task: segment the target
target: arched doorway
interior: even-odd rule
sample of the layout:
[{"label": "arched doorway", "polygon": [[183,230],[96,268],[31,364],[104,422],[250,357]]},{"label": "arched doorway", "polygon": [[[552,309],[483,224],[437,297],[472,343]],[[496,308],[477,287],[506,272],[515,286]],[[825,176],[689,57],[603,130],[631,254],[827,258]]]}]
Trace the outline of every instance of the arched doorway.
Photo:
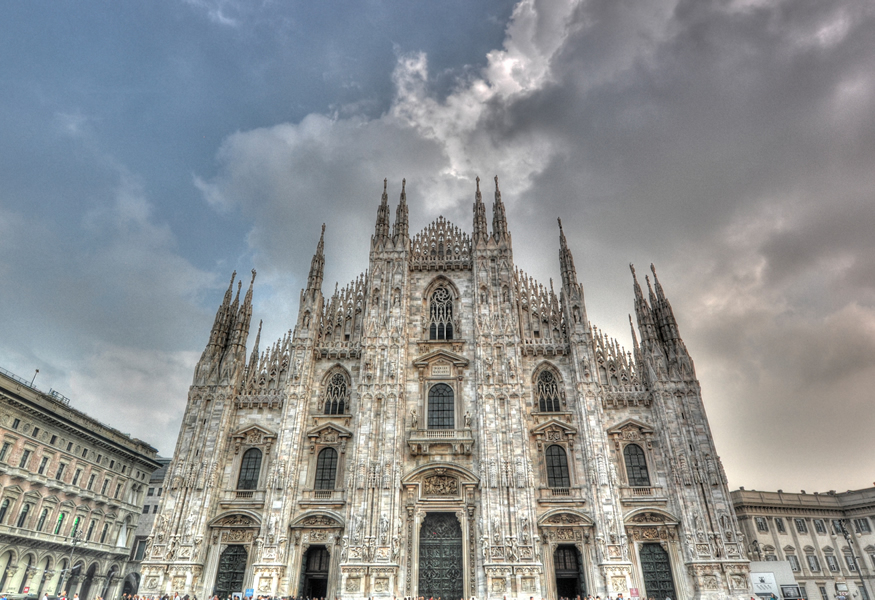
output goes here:
[{"label": "arched doorway", "polygon": [[36,594],[37,598],[41,598],[44,589],[49,584],[49,578],[47,572],[49,569],[51,562],[50,557],[46,556],[42,560],[37,568],[37,573],[40,573],[39,580],[39,585]]},{"label": "arched doorway", "polygon": [[557,598],[573,598],[586,595],[586,589],[582,566],[581,556],[578,548],[573,545],[560,545],[555,549],[553,559]]},{"label": "arched doorway", "polygon": [[639,552],[646,595],[661,598],[667,598],[673,600],[677,598],[668,554],[660,543],[643,543]]},{"label": "arched doorway", "polygon": [[78,587],[81,582],[82,576],[82,572],[84,569],[84,564],[81,561],[73,566],[66,584],[66,590],[71,597],[74,593],[78,593]]},{"label": "arched doorway", "polygon": [[140,577],[138,573],[129,573],[125,578],[123,586],[122,594],[130,596],[136,594],[138,590],[139,582]]},{"label": "arched doorway", "polygon": [[307,551],[303,559],[301,587],[300,586],[301,595],[313,598],[321,598],[327,596],[330,561],[330,554],[325,546],[311,546]]},{"label": "arched doorway", "polygon": [[80,597],[84,600],[89,600],[89,595],[91,588],[94,576],[96,572],[97,564],[95,563],[88,568],[79,593]]},{"label": "arched doorway", "polygon": [[454,513],[427,513],[420,530],[419,551],[419,570],[418,595],[423,597],[446,598],[464,598],[463,585],[463,556],[462,533],[460,524]]},{"label": "arched doorway", "polygon": [[213,594],[221,598],[226,598],[234,592],[242,593],[244,579],[248,557],[248,553],[243,545],[230,545],[221,553]]}]

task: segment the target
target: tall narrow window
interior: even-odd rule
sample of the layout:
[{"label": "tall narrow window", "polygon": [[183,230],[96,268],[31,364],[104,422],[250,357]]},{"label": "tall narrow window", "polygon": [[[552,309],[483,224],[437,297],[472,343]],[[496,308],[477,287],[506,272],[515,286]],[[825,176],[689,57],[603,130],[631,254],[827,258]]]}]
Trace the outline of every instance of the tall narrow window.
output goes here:
[{"label": "tall narrow window", "polygon": [[549,488],[570,488],[570,481],[566,451],[561,446],[555,445],[550,445],[546,451],[546,461],[548,481]]},{"label": "tall narrow window", "polygon": [[71,528],[70,535],[71,537],[75,537],[79,527],[80,521],[80,517],[76,516],[74,520]]},{"label": "tall narrow window", "polygon": [[16,525],[18,528],[22,528],[26,522],[27,516],[31,507],[31,504],[25,504],[22,508]]},{"label": "tall narrow window", "polygon": [[85,540],[90,542],[96,522],[96,520],[92,519],[89,524],[89,525],[85,539]]},{"label": "tall narrow window", "polygon": [[428,429],[455,429],[454,406],[454,394],[452,388],[448,385],[440,383],[431,387],[428,394]]},{"label": "tall narrow window", "polygon": [[65,516],[65,513],[60,513],[54,530],[54,535],[59,535],[60,532],[62,527]]},{"label": "tall narrow window", "polygon": [[41,513],[37,523],[36,530],[37,532],[41,532],[44,526],[46,519],[48,515],[48,509],[44,508]]},{"label": "tall narrow window", "polygon": [[10,504],[10,500],[8,498],[3,500],[0,504],[0,524],[2,524],[4,520]]},{"label": "tall narrow window", "polygon": [[325,392],[325,400],[324,413],[328,415],[335,415],[344,414],[348,388],[345,376],[341,373],[336,373],[332,375],[327,384]]},{"label": "tall narrow window", "polygon": [[43,475],[46,468],[48,464],[49,459],[50,458],[45,456],[41,458],[40,464],[38,470],[38,474]]},{"label": "tall narrow window", "polygon": [[31,455],[32,451],[28,449],[25,449],[22,454],[19,464],[19,468],[26,469]]},{"label": "tall narrow window", "polygon": [[641,447],[636,444],[628,444],[624,449],[624,456],[628,480],[629,485],[633,487],[650,487],[650,481],[644,452]]},{"label": "tall narrow window", "polygon": [[241,461],[241,465],[237,488],[239,490],[254,490],[257,488],[262,458],[262,452],[255,448],[251,448],[244,453]]},{"label": "tall narrow window", "polygon": [[544,370],[538,375],[537,386],[537,391],[538,407],[541,412],[557,412],[561,410],[558,379],[552,371],[548,370]]},{"label": "tall narrow window", "polygon": [[314,489],[319,490],[333,490],[335,487],[337,464],[337,453],[335,449],[331,448],[325,448],[320,451],[317,460]]},{"label": "tall narrow window", "polygon": [[430,305],[430,327],[429,332],[431,340],[453,340],[453,308],[452,297],[448,290],[443,287],[439,287],[432,295]]},{"label": "tall narrow window", "polygon": [[100,541],[101,544],[105,543],[106,538],[108,531],[108,525],[106,522],[103,527],[99,542]]}]

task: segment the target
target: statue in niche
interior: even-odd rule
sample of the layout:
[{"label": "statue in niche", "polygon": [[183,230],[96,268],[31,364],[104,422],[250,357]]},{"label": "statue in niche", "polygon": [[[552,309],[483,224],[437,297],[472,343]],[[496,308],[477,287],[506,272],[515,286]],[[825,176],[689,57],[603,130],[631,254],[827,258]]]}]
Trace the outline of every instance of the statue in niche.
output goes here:
[{"label": "statue in niche", "polygon": [[464,425],[467,430],[471,427],[471,416],[470,412],[466,412],[464,416]]},{"label": "statue in niche", "polygon": [[416,430],[418,426],[418,414],[415,406],[410,413],[410,425],[411,429]]}]

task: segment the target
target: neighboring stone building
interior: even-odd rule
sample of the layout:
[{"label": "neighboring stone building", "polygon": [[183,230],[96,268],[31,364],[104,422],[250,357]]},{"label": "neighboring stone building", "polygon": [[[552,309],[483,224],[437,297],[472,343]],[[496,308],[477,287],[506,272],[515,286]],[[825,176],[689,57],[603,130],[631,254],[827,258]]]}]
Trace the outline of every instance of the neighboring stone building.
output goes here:
[{"label": "neighboring stone building", "polygon": [[9,594],[50,595],[66,590],[88,600],[98,595],[111,597],[120,591],[119,583],[126,574],[131,541],[139,519],[149,474],[157,467],[156,450],[147,444],[100,423],[69,405],[69,400],[56,392],[42,393],[25,380],[0,369],[0,575],[0,590]]},{"label": "neighboring stone building", "polygon": [[732,491],[732,501],[744,534],[751,559],[770,561],[780,560],[789,562],[799,584],[805,588],[807,597],[813,600],[836,599],[836,584],[843,585],[860,600],[870,600],[875,589],[875,488],[835,493],[815,494],[754,491],[742,489]]},{"label": "neighboring stone building", "polygon": [[159,468],[151,473],[142,508],[142,513],[134,536],[130,554],[129,573],[124,582],[122,592],[131,595],[135,594],[138,590],[141,577],[139,571],[140,563],[144,558],[147,543],[147,539],[151,532],[158,511],[163,489],[163,484],[167,469],[170,463],[170,459],[164,458],[158,458]]},{"label": "neighboring stone building", "polygon": [[178,442],[142,573],[141,593],[227,594],[254,587],[255,593],[353,598],[417,596],[519,598],[639,592],[642,596],[721,599],[749,597],[748,567],[724,475],[713,443],[693,365],[659,281],[645,293],[633,277],[634,303],[640,340],[630,353],[588,322],[582,286],[560,225],[559,235],[560,290],[538,284],[514,265],[511,238],[496,178],[491,234],[477,181],[471,237],[441,217],[411,238],[404,186],[393,226],[384,185],[366,272],[328,298],[322,297],[324,225],[292,332],[261,351],[259,332],[247,363],[253,284],[241,299],[233,277],[194,375]]}]

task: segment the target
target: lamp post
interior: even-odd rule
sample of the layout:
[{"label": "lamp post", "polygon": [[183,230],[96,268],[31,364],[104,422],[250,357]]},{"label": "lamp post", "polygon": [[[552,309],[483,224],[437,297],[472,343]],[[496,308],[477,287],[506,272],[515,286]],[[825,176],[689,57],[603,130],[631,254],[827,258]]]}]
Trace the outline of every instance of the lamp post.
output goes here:
[{"label": "lamp post", "polygon": [[70,536],[70,540],[69,542],[71,546],[69,559],[68,560],[68,568],[63,570],[61,576],[62,582],[66,577],[68,585],[73,569],[73,557],[75,549],[79,544],[83,543],[81,528],[77,527],[76,531]]},{"label": "lamp post", "polygon": [[848,545],[854,565],[860,577],[861,584],[867,597],[869,597],[868,590],[865,589],[865,580],[860,565],[853,548],[852,537],[846,526],[847,519],[840,519],[839,521],[842,533]]}]

